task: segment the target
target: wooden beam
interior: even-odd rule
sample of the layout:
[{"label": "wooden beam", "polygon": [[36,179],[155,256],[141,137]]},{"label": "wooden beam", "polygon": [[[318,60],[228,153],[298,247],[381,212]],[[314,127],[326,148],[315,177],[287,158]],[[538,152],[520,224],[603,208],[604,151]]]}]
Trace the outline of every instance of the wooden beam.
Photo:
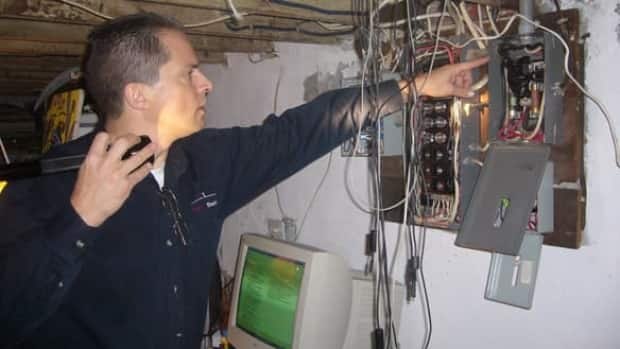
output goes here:
[{"label": "wooden beam", "polygon": [[[335,15],[327,13],[322,13],[296,7],[290,7],[276,4],[263,0],[234,0],[235,8],[240,12],[247,12],[267,16],[296,18],[306,20],[318,20],[346,24],[353,24],[355,18],[351,15]],[[131,2],[139,4],[154,3],[165,5],[173,5],[196,9],[208,9],[221,11],[230,14],[231,12],[226,0],[131,0]],[[352,10],[352,1],[348,0],[293,0],[293,2],[307,6],[324,9],[328,11],[338,11],[340,12]]]},{"label": "wooden beam", "polygon": [[[558,126],[561,131],[560,143],[553,145],[551,155],[554,165],[554,185],[558,185],[554,190],[554,231],[550,234],[545,234],[544,243],[546,244],[571,248],[579,248],[582,243],[586,217],[586,182],[584,166],[584,96],[573,83],[569,83],[567,78],[564,88],[564,101],[563,114]],[[578,80],[583,82],[584,72],[584,45],[580,41],[580,18],[578,9],[562,10],[560,14],[555,12],[542,15],[538,18],[542,24],[562,34],[566,39],[571,52],[570,70]]]},{"label": "wooden beam", "polygon": [[86,41],[87,36],[92,27],[91,25],[75,23],[71,24],[47,21],[38,21],[31,18],[21,17],[0,17],[0,38],[4,39],[19,40],[27,40],[45,42],[84,44]]},{"label": "wooden beam", "polygon": [[80,65],[80,56],[48,56],[32,57],[8,55],[0,55],[0,69],[11,71],[27,69],[28,71],[35,72],[60,72],[71,67]]},{"label": "wooden beam", "polygon": [[43,82],[37,82],[27,81],[29,82],[18,81],[11,79],[0,79],[0,95],[23,96],[38,94],[39,91],[47,85]]},{"label": "wooden beam", "polygon": [[[22,81],[38,81],[47,82],[51,80],[58,75],[58,72],[38,72],[27,70],[29,71],[20,70],[6,70],[3,66],[0,69],[0,79],[6,79]],[[25,65],[22,69],[28,69]]]},{"label": "wooden beam", "polygon": [[33,41],[6,39],[0,38],[0,54],[5,54],[29,56],[42,56],[49,55],[72,56],[77,56],[82,55],[84,48],[84,44],[64,43],[56,43]]},{"label": "wooden beam", "polygon": [[[47,47],[51,44],[73,45],[71,50],[67,49],[70,53],[63,54],[77,56],[81,54],[89,32],[93,27],[92,25],[73,23],[66,23],[43,21],[37,21],[25,18],[5,17],[0,17],[0,40],[15,42],[38,42],[42,48]],[[207,36],[192,32],[188,35],[196,51],[235,52],[262,52],[274,50],[272,41],[258,39],[244,38],[238,38],[231,35],[227,36]],[[18,44],[5,47],[0,44],[0,54],[19,53]],[[63,51],[54,47],[49,54],[54,55],[62,54]],[[78,48],[80,50],[72,50]]]},{"label": "wooden beam", "polygon": [[[74,22],[100,22],[104,20],[81,9],[56,1],[48,1],[50,0],[38,1],[8,0],[0,0],[0,13],[7,15],[14,15],[44,18],[58,20],[66,20]],[[76,1],[94,10],[103,12],[107,15],[114,17],[129,13],[134,13],[139,10],[133,3],[123,0],[91,0],[87,1]]]},{"label": "wooden beam", "polygon": [[[115,0],[117,1],[107,1],[99,7],[90,6],[112,17],[134,13],[141,11],[158,13],[173,17],[181,23],[186,24],[207,23],[210,19],[221,18],[229,13],[227,9],[220,10],[201,7],[191,7],[155,2],[144,2]],[[222,22],[190,29],[192,34],[248,39],[254,39],[272,41],[283,41],[333,44],[338,41],[333,37],[309,35],[297,30],[288,31],[268,30],[252,31],[248,30],[238,31],[232,31]],[[32,9],[25,11],[22,1],[21,6],[13,5],[0,8],[0,16],[7,18],[27,19],[57,23],[79,24],[92,26],[101,23],[102,19],[91,15],[85,16],[83,10],[65,5],[59,4],[49,7],[41,5],[36,11]],[[246,17],[242,24],[246,26],[252,26],[267,25],[279,27],[297,29],[302,22],[307,22],[309,18],[303,17],[299,18],[284,14],[268,14],[258,11],[253,15]],[[319,27],[315,31],[328,33],[323,28]],[[4,0],[14,4],[15,0]]]},{"label": "wooden beam", "polygon": [[225,52],[198,52],[198,58],[200,62],[200,63],[207,64],[218,64],[227,65],[228,61]]}]

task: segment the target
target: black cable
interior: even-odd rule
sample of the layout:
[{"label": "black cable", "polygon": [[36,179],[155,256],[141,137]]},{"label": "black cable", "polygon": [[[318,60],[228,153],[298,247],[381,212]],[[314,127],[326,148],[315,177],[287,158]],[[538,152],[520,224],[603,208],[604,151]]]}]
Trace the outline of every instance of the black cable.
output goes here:
[{"label": "black cable", "polygon": [[420,278],[421,284],[423,288],[425,301],[427,306],[426,309],[428,321],[428,333],[425,345],[425,349],[429,348],[433,330],[431,311],[431,307],[427,289],[426,284],[424,272],[422,263],[421,262],[419,268]]},{"label": "black cable", "polygon": [[[378,242],[378,259],[377,263],[378,271],[377,286],[375,294],[375,304],[376,324],[374,332],[375,346],[378,349],[384,349],[384,345],[387,344],[387,348],[391,348],[391,303],[389,281],[389,275],[387,271],[387,256],[384,223],[380,211],[382,206],[381,197],[381,183],[379,170],[380,156],[380,138],[378,133],[380,130],[379,112],[385,104],[377,108],[377,103],[379,75],[377,64],[378,50],[379,50],[377,33],[373,28],[363,29],[362,34],[366,33],[368,37],[363,39],[369,39],[362,41],[370,43],[366,49],[366,59],[373,58],[370,62],[370,74],[369,78],[371,85],[369,89],[369,99],[371,119],[375,121],[376,129],[377,133],[375,137],[376,143],[376,151],[372,153],[369,163],[369,172],[374,179],[372,187],[374,196],[374,206],[379,210],[376,215],[372,215]],[[386,296],[386,301],[383,302],[384,306],[382,315],[387,317],[384,322],[387,327],[385,332],[380,326],[379,316],[382,294]],[[369,21],[375,19],[368,16]],[[362,81],[363,87],[366,81]],[[382,287],[385,292],[382,292]]]},{"label": "black cable", "polygon": [[[235,32],[246,30],[265,30],[281,32],[297,32],[303,34],[312,36],[325,37],[347,35],[355,32],[355,28],[348,30],[328,32],[321,32],[308,30],[304,29],[299,26],[293,27],[281,27],[269,25],[253,24],[246,25],[242,26],[236,26],[230,21],[226,21],[225,24],[228,30]],[[308,22],[303,22],[299,25],[301,25]]]},{"label": "black cable", "polygon": [[333,15],[356,16],[364,16],[367,15],[363,12],[352,11],[338,10],[334,10],[326,9],[306,4],[294,2],[286,0],[270,0],[269,2],[279,5],[296,8],[312,11],[327,15]]},{"label": "black cable", "polygon": [[[423,255],[425,247],[426,226],[424,220],[424,212],[419,212],[422,219],[421,225],[419,229],[421,238],[421,242],[419,250],[415,235],[415,229],[413,225],[410,226],[410,246],[414,252],[412,256],[417,263],[417,270],[420,275],[420,279],[424,294],[424,301],[426,304],[426,314],[428,321],[428,327],[426,333],[426,339],[424,349],[429,347],[432,334],[432,325],[431,308],[423,270]],[[413,124],[413,130],[415,134],[419,134],[421,130],[420,123],[415,121],[417,115],[419,118],[419,105],[420,101],[416,98],[414,101],[411,113],[412,117],[409,121]],[[422,142],[420,142],[420,137],[415,137],[418,141],[413,145],[414,149],[414,153],[411,162],[412,170],[416,171],[420,161]],[[428,186],[422,174],[421,181],[420,192],[413,195],[413,201],[417,197],[423,197],[428,191]],[[415,45],[416,41],[414,36],[411,59],[411,74],[415,76]],[[410,10],[408,6],[408,11],[414,12],[414,18],[417,18],[417,9],[415,5],[415,1],[413,1],[413,5]],[[439,25],[442,19],[438,19],[436,32],[439,34]],[[414,212],[413,221],[415,221],[415,204],[410,208]],[[417,22],[414,21],[413,24],[416,28],[417,33]]]}]

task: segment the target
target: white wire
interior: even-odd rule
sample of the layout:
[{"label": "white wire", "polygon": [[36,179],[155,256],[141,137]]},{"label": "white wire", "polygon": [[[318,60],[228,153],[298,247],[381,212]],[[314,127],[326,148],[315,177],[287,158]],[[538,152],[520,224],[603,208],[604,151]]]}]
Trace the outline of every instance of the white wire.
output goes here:
[{"label": "white wire", "polygon": [[306,211],[302,219],[294,239],[296,242],[303,230],[304,225],[307,217],[326,179],[332,164],[333,152],[330,152],[327,165],[321,180],[317,186],[313,195],[306,209]]},{"label": "white wire", "polygon": [[[459,6],[460,6],[462,16],[471,34],[474,38],[481,38],[480,32],[471,18],[467,10],[465,2],[461,2]],[[480,49],[485,49],[486,47],[482,40],[481,40],[476,41],[476,42]]]},{"label": "white wire", "polygon": [[475,92],[483,88],[488,82],[488,74],[485,74],[483,77],[471,86],[470,90]]},{"label": "white wire", "polygon": [[[362,211],[369,214],[378,210],[383,211],[381,212],[389,211],[400,206],[408,200],[408,199],[415,188],[413,185],[408,191],[405,187],[405,194],[403,198],[391,206],[383,208],[370,207],[369,203],[363,203],[354,196],[349,180],[350,178],[349,171],[351,158],[348,157],[345,166],[345,187],[347,194],[354,205],[355,206]],[[420,87],[416,87],[416,90],[422,90],[431,74],[435,60],[440,37],[439,32],[441,28],[441,24],[445,14],[450,15],[445,11],[450,0],[444,0],[442,12],[439,15],[439,21],[434,50],[429,69]],[[361,115],[364,115],[364,83],[366,70],[370,56],[369,53],[363,63],[362,72],[361,101]],[[355,146],[353,150],[353,156],[357,153],[358,142],[361,132],[361,123],[359,124],[356,138]],[[367,52],[372,52],[372,33],[374,32],[371,29],[369,37],[369,48]],[[372,29],[374,23],[371,15],[370,22],[370,28]]]},{"label": "white wire", "polygon": [[[442,12],[444,13],[437,13],[423,14],[418,16],[413,19],[411,19],[411,21],[415,21],[424,20],[435,18],[439,18],[443,16],[450,16],[450,13]],[[401,25],[407,23],[407,19],[402,19],[404,20],[400,20],[387,23],[381,23],[377,24],[377,27],[382,28],[390,28]]]},{"label": "white wire", "polygon": [[[350,180],[349,171],[351,159],[353,157],[357,154],[359,147],[359,142],[363,124],[363,120],[358,120],[358,129],[354,141],[354,148],[353,146],[351,157],[347,158],[345,165],[345,169],[344,173],[345,177],[345,189],[350,199],[355,206],[363,212],[371,214],[376,209],[372,208],[367,208],[371,204],[360,204],[358,200],[354,196],[349,180]],[[360,109],[360,113],[363,119],[365,116],[365,105],[364,101],[365,79],[369,61],[373,45],[373,38],[374,32],[373,28],[374,24],[372,12],[372,3],[369,1],[369,15],[368,43],[365,58],[362,65],[362,71],[360,89],[360,101],[361,105]],[[362,53],[363,55],[363,48]]]},{"label": "white wire", "polygon": [[239,13],[234,5],[233,0],[226,0],[228,5],[232,11],[233,13],[232,17],[236,19],[234,20],[240,21],[243,19],[243,15]]},{"label": "white wire", "polygon": [[529,23],[548,32],[557,38],[563,46],[565,50],[564,68],[567,75],[570,79],[583,93],[587,97],[596,104],[596,105],[601,111],[607,122],[611,137],[614,145],[616,161],[616,166],[620,168],[620,145],[618,141],[614,125],[613,125],[610,114],[605,105],[597,98],[587,91],[571,73],[569,67],[569,59],[570,51],[568,46],[564,39],[556,32],[520,14],[514,14]]},{"label": "white wire", "polygon": [[486,34],[484,28],[482,12],[482,5],[478,4],[477,5],[478,23],[478,29],[481,35],[486,36]]},{"label": "white wire", "polygon": [[438,37],[437,39],[458,48],[464,48],[473,42],[485,40],[492,40],[497,39],[506,34],[517,18],[525,21],[549,33],[558,39],[564,48],[564,69],[566,74],[569,78],[585,96],[595,103],[605,118],[608,125],[614,148],[616,166],[620,168],[620,144],[618,141],[617,134],[609,112],[605,105],[596,97],[589,92],[585,88],[572,74],[569,68],[569,64],[570,50],[568,45],[562,37],[561,35],[547,27],[540,24],[518,13],[514,13],[510,18],[504,28],[499,34],[490,36],[476,37],[468,40],[462,44],[458,44],[446,39]]},{"label": "white wire", "polygon": [[320,21],[316,21],[315,23],[317,24],[325,30],[330,31],[337,31],[350,30],[354,28],[354,26],[352,25],[345,25],[337,23],[332,23]]},{"label": "white wire", "polygon": [[547,92],[546,94],[543,90],[543,94],[539,108],[538,119],[535,128],[530,134],[523,138],[526,140],[530,140],[534,138],[537,135],[541,128],[544,117],[544,113],[545,103]]},{"label": "white wire", "polygon": [[461,109],[462,111],[461,103],[457,104],[456,99],[453,105],[452,117],[454,134],[454,148],[453,161],[454,183],[454,201],[448,218],[449,222],[454,222],[457,214],[460,203],[460,193],[459,172],[460,150],[461,126]]},{"label": "white wire", "polygon": [[9,158],[3,142],[1,136],[0,139],[0,146],[4,160],[6,165],[10,164],[10,160]]},{"label": "white wire", "polygon": [[[452,46],[458,48],[464,48],[473,42],[481,41],[485,41],[497,39],[501,37],[507,33],[511,26],[518,17],[520,17],[520,14],[514,14],[509,18],[508,22],[504,28],[499,34],[490,36],[475,37],[468,40],[461,44],[455,43],[440,36],[439,40]],[[430,33],[433,35],[435,34]]]},{"label": "white wire", "polygon": [[109,20],[113,19],[113,17],[104,14],[100,12],[90,8],[84,5],[68,0],[57,0],[63,3],[80,9],[93,15],[104,19]]},{"label": "white wire", "polygon": [[456,6],[454,2],[450,1],[450,8],[449,6],[448,12],[454,12],[454,15],[450,14],[453,19],[456,29],[456,36],[459,36],[465,32],[464,26],[464,22],[458,6]]},{"label": "white wire", "polygon": [[376,11],[378,12],[380,10],[384,7],[389,4],[397,4],[400,2],[405,1],[403,0],[383,0],[378,6]]},{"label": "white wire", "polygon": [[499,34],[499,31],[497,26],[494,20],[493,19],[491,10],[491,6],[486,6],[486,10],[488,19],[488,21],[495,34]]},{"label": "white wire", "polygon": [[[206,21],[192,24],[188,24],[182,25],[186,28],[193,28],[207,26],[222,22],[234,18],[240,20],[245,16],[252,14],[248,12],[237,12],[237,11],[232,2],[232,0],[227,0],[228,4],[231,8],[233,14],[219,17]],[[105,14],[101,12],[95,10],[89,7],[73,1],[69,0],[57,0],[64,4],[78,8],[86,12],[98,17],[108,20],[114,19],[114,17]]]},{"label": "white wire", "polygon": [[[273,109],[273,114],[276,115],[277,111],[277,104],[279,92],[280,84],[281,86],[281,81],[283,76],[284,68],[280,67],[276,84],[274,92]],[[278,185],[274,185],[274,189],[276,196],[277,205],[280,211],[282,218],[289,217],[285,212],[281,201],[281,197],[279,192]]]},{"label": "white wire", "polygon": [[416,90],[423,91],[425,85],[428,80],[432,74],[433,67],[435,62],[436,56],[438,49],[440,34],[441,27],[443,20],[444,16],[446,13],[447,5],[450,0],[444,0],[441,15],[438,20],[436,38],[434,46],[433,53],[428,71],[420,87],[416,87]]},{"label": "white wire", "polygon": [[[186,28],[193,28],[207,26],[218,23],[223,22],[232,18],[235,18],[234,15],[227,15],[220,17],[210,20],[193,24],[188,24],[182,25]],[[250,12],[243,12],[238,14],[240,15],[238,16],[247,16],[251,14]]]}]

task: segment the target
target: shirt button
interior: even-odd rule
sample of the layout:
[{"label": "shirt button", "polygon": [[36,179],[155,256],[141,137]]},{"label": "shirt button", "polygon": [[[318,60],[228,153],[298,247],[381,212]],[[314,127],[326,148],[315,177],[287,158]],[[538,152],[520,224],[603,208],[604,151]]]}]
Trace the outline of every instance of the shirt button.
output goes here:
[{"label": "shirt button", "polygon": [[84,242],[80,240],[77,240],[75,243],[78,248],[83,249],[85,246]]},{"label": "shirt button", "polygon": [[61,280],[58,284],[59,289],[60,288],[63,288],[64,286],[64,284]]},{"label": "shirt button", "polygon": [[176,285],[174,285],[173,288],[175,294],[176,294],[178,290],[178,286]]},{"label": "shirt button", "polygon": [[179,337],[183,337],[183,333],[182,332],[178,332],[177,334],[176,332],[176,337],[181,338]]},{"label": "shirt button", "polygon": [[174,245],[173,244],[172,241],[168,239],[167,241],[166,239],[166,245],[170,247]]}]

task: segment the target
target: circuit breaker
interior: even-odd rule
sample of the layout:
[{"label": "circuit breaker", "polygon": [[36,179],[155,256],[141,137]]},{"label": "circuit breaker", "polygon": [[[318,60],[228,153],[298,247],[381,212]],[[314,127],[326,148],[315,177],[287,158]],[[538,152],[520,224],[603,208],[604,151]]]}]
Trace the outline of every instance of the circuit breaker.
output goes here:
[{"label": "circuit breaker", "polygon": [[[384,182],[383,205],[388,206],[402,197],[405,185],[402,161],[412,161],[417,169],[414,176],[411,204],[413,215],[411,223],[455,231],[459,231],[467,215],[478,216],[479,204],[470,209],[470,203],[477,189],[480,172],[485,164],[490,143],[504,143],[512,146],[540,144],[554,144],[562,139],[561,119],[563,110],[563,50],[560,42],[551,35],[539,32],[534,34],[512,36],[490,42],[488,53],[490,60],[488,67],[488,86],[484,92],[472,98],[420,98],[415,111],[405,116],[405,127],[411,130],[404,153],[383,157],[386,168],[383,173]],[[531,213],[524,224],[526,229],[538,232],[547,232],[553,230],[553,170],[544,158],[544,164],[538,164],[544,171],[532,182],[521,181],[524,186],[540,181],[542,189],[539,193],[536,187],[531,202],[523,201],[529,208],[523,208]],[[435,67],[461,60],[471,59],[471,50],[455,50],[447,48],[438,52]],[[400,206],[386,213],[386,219],[396,222],[402,222],[403,212]],[[382,135],[384,139],[393,138],[403,139],[400,130]],[[412,142],[416,150],[412,157],[407,151]],[[423,60],[419,64],[420,69],[428,68],[428,62]],[[480,79],[484,74],[475,71],[474,81]],[[482,197],[481,202],[492,199]]]},{"label": "circuit breaker", "polygon": [[[550,161],[550,146],[556,143],[559,137],[558,126],[563,110],[563,95],[560,90],[564,79],[562,64],[563,53],[561,43],[550,34],[536,33],[509,37],[492,42],[489,48],[489,103],[488,138],[481,148],[478,160],[482,163],[484,176],[477,181],[474,198],[466,214],[466,224],[460,232],[456,241],[458,245],[517,256],[525,232],[546,233],[553,231],[553,165]],[[501,208],[501,201],[512,203],[506,209],[508,222],[512,215],[518,215],[519,219],[514,226],[506,225],[493,226],[497,210]],[[490,156],[489,147],[496,147],[497,153],[507,154],[502,156]]]},{"label": "circuit breaker", "polygon": [[[414,110],[405,111],[404,127],[408,136],[404,138],[405,144],[401,153],[396,155],[390,154],[383,157],[384,168],[382,170],[383,186],[383,206],[387,207],[401,199],[405,190],[404,168],[412,164],[415,169],[413,174],[410,205],[413,209],[407,223],[457,231],[460,226],[480,170],[480,166],[468,160],[478,156],[476,148],[468,145],[480,143],[480,110],[474,107],[466,111],[465,105],[477,103],[475,98],[438,98],[420,97]],[[448,64],[470,59],[471,50],[460,50],[443,47],[436,55],[435,68]],[[426,55],[434,46],[422,46],[417,56],[423,57],[417,65],[418,74],[423,74],[430,66],[430,55]],[[399,206],[384,213],[387,220],[402,223],[403,207]],[[387,127],[384,136],[386,141],[393,137],[403,138],[398,132],[388,133]],[[474,78],[478,80],[480,73],[474,72]],[[412,145],[415,150],[410,152]]]}]

